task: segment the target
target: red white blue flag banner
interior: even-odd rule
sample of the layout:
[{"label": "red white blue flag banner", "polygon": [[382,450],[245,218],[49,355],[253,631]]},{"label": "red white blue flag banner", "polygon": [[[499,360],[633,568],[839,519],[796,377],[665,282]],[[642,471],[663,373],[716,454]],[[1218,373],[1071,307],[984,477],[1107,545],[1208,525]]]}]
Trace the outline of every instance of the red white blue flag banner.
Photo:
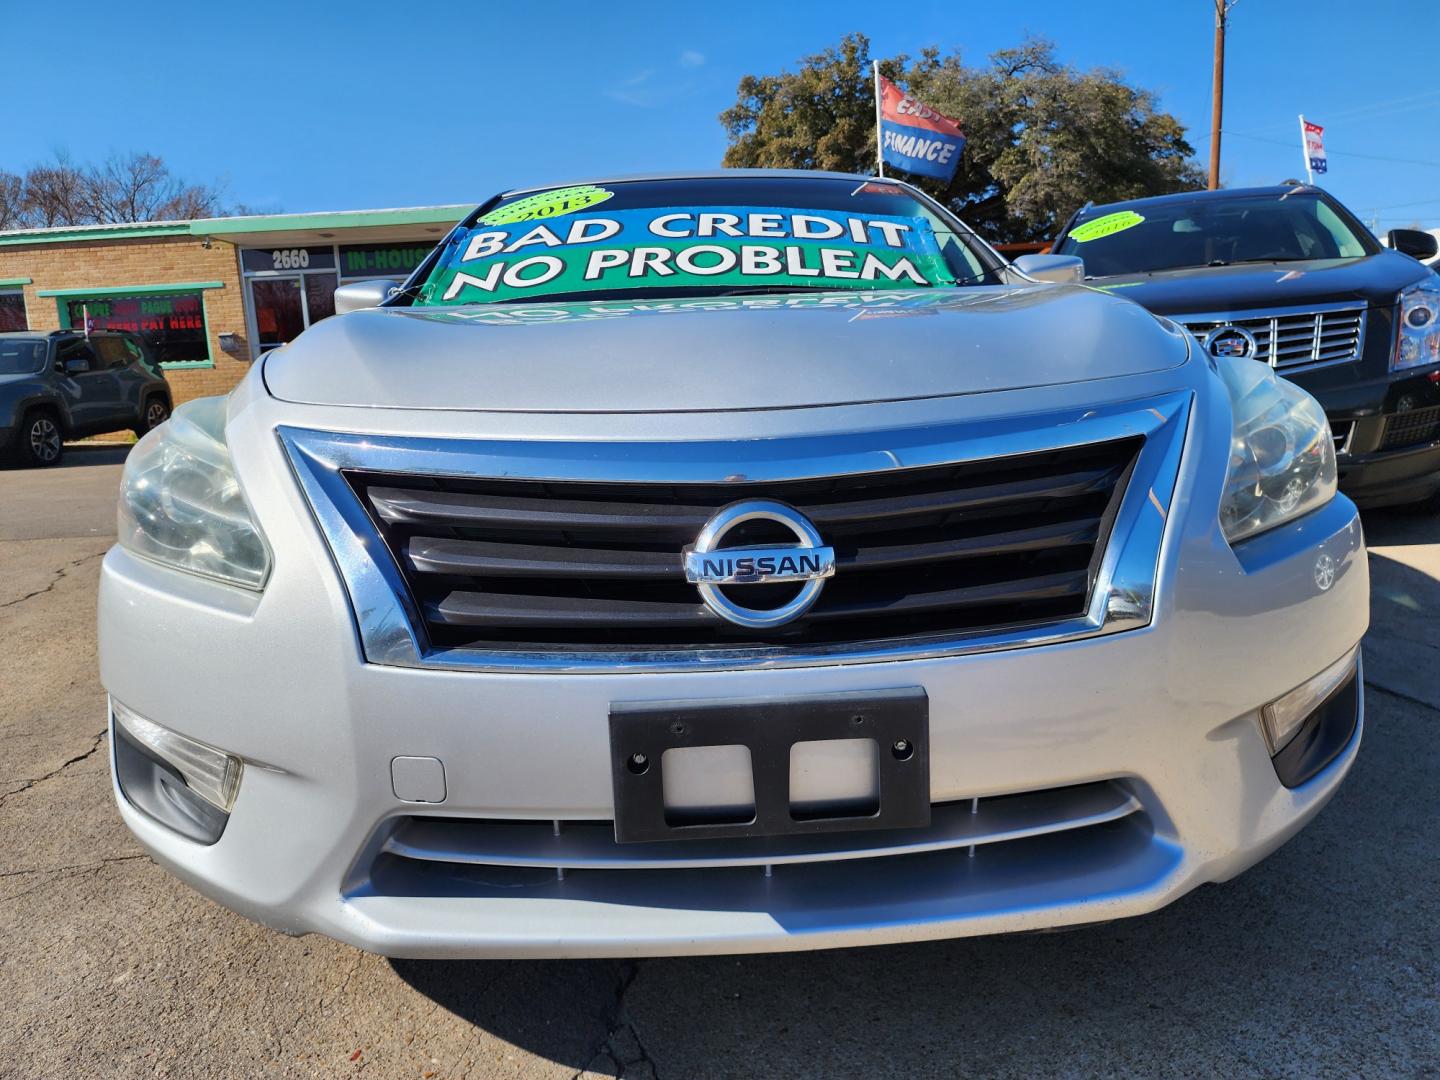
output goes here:
[{"label": "red white blue flag banner", "polygon": [[914,174],[936,178],[947,182],[954,176],[966,140],[958,122],[935,111],[903,91],[891,81],[876,73],[878,122],[882,163]]},{"label": "red white blue flag banner", "polygon": [[1301,120],[1305,154],[1309,172],[1323,174],[1328,171],[1327,157],[1323,141],[1324,127],[1305,120],[1302,116]]}]

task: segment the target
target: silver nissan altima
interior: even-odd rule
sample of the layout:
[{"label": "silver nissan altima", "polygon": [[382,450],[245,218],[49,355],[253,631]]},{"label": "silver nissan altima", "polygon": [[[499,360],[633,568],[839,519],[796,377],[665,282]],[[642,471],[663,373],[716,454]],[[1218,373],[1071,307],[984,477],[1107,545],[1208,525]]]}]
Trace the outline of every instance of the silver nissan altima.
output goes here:
[{"label": "silver nissan altima", "polygon": [[338,314],[262,358],[230,397],[190,401],[130,453],[98,607],[118,811],[154,859],[218,902],[290,935],[318,932],[385,955],[413,957],[614,956],[810,949],[1050,928],[1145,913],[1248,868],[1297,833],[1333,795],[1358,753],[1363,717],[1359,646],[1369,615],[1361,522],[1336,485],[1335,445],[1313,398],[1257,362],[1209,353],[1177,326],[1120,297],[1078,286],[1080,259],[1034,255],[1011,265],[926,194],[892,179],[797,171],[618,179],[502,193],[466,217],[404,283],[362,282],[337,291]]}]

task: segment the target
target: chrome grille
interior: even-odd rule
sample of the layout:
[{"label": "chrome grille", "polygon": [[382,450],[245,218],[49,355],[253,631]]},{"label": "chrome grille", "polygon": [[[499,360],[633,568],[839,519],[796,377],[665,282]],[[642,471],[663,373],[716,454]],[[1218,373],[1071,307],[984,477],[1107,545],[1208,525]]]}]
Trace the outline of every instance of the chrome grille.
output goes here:
[{"label": "chrome grille", "polygon": [[[1083,616],[1103,547],[1141,441],[1130,438],[990,461],[795,481],[715,485],[525,481],[350,472],[346,475],[394,557],[433,647],[543,651],[641,649],[652,652],[744,644],[805,645],[878,641]],[[798,508],[836,550],[837,571],[812,609],[793,623],[763,631],[729,624],[704,605],[682,571],[682,550],[723,505],[749,498],[775,499]],[[797,585],[742,586],[745,603],[768,607],[785,601]],[[740,541],[775,542],[758,530]]]},{"label": "chrome grille", "polygon": [[1209,315],[1176,317],[1200,342],[1212,330],[1225,326],[1235,326],[1249,331],[1256,339],[1258,360],[1269,364],[1278,371],[1293,371],[1315,366],[1356,360],[1361,355],[1365,322],[1364,305],[1328,307],[1303,311],[1285,310],[1239,313],[1232,317]]},{"label": "chrome grille", "polygon": [[[346,589],[366,663],[450,670],[524,671],[675,671],[807,666],[957,655],[1115,634],[1149,625],[1158,555],[1176,483],[1191,402],[1188,390],[1147,399],[918,427],[802,435],[663,441],[423,438],[279,428],[278,436]],[[409,549],[408,523],[385,527],[369,495],[372,485],[402,492],[390,506],[408,516],[421,505],[477,495],[530,530],[542,525],[535,503],[603,502],[595,493],[701,491],[732,501],[764,489],[804,494],[803,504],[884,501],[881,488],[947,477],[929,491],[911,486],[908,494],[941,500],[919,514],[943,535],[913,538],[912,544],[954,543],[954,558],[930,558],[934,551],[912,551],[915,561],[851,573],[893,586],[902,572],[912,593],[929,592],[931,608],[889,623],[900,636],[852,641],[838,631],[857,627],[856,619],[816,618],[814,639],[718,639],[713,647],[626,648],[602,634],[595,645],[512,641],[469,647],[434,640],[420,598],[434,599],[440,591],[477,592],[466,585],[503,567],[532,577],[526,596],[555,597],[554,584],[570,588],[571,546],[604,552],[595,565],[613,574],[598,600],[646,599],[623,590],[652,588],[655,555],[676,556],[674,585],[684,585],[674,535],[646,533],[639,545],[472,535],[424,526],[411,535],[438,542]],[[1062,558],[1052,594],[1031,593],[1029,606],[1003,604],[989,560],[998,557],[1013,570],[1025,561]],[[1065,541],[1067,523],[1080,522],[1107,489],[1111,492],[1093,540]],[[1082,589],[1090,596],[1082,616],[1045,618],[1043,604],[1069,607],[1077,599],[1075,571],[1088,546]],[[853,540],[893,547],[882,528],[867,530],[845,522]],[[672,528],[695,503],[674,498],[660,510]],[[987,508],[980,488],[1027,479]],[[544,571],[558,569],[553,551],[535,560],[535,548],[561,548],[559,582],[547,586]],[[458,575],[430,572],[458,555],[469,565]],[[853,614],[880,622],[887,612],[879,606]],[[1005,515],[1033,517],[1032,526],[1002,523]],[[925,632],[950,617],[958,632]],[[440,542],[452,539],[487,545],[457,549]],[[531,485],[502,495],[491,484]],[[1098,465],[1088,490],[1075,482]],[[472,627],[444,631],[462,642]],[[1021,466],[1032,470],[1027,478],[1003,474]],[[521,559],[502,545],[531,548]],[[1112,467],[1134,454],[1118,476]],[[531,611],[554,606],[543,598]]]}]

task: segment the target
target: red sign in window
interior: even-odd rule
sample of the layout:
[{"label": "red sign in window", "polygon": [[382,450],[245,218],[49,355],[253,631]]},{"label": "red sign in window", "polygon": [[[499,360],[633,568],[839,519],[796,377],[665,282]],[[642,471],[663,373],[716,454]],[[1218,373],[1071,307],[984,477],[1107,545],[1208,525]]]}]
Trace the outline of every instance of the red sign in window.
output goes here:
[{"label": "red sign in window", "polygon": [[69,300],[68,307],[70,325],[77,329],[129,331],[144,340],[155,357],[162,363],[202,361],[209,359],[202,295],[198,293],[178,293],[163,295]]}]

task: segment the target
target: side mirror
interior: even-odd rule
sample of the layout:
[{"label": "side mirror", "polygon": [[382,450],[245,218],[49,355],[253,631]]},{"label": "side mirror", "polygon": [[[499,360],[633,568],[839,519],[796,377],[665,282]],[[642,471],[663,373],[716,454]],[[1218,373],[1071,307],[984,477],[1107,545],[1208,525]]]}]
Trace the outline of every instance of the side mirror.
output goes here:
[{"label": "side mirror", "polygon": [[1014,260],[1013,267],[1030,280],[1058,283],[1081,283],[1084,279],[1084,260],[1078,256],[1029,254],[1021,256]]},{"label": "side mirror", "polygon": [[90,369],[90,364],[88,360],[82,357],[72,357],[64,361],[63,367],[64,373],[68,375],[88,372]]},{"label": "side mirror", "polygon": [[1395,229],[1388,232],[1387,243],[1393,249],[1421,261],[1433,258],[1440,253],[1440,242],[1435,235],[1422,230],[1408,229]]},{"label": "side mirror", "polygon": [[338,287],[334,293],[334,304],[336,313],[341,314],[362,309],[378,307],[392,295],[398,288],[394,281],[389,279],[373,279],[349,283]]}]

